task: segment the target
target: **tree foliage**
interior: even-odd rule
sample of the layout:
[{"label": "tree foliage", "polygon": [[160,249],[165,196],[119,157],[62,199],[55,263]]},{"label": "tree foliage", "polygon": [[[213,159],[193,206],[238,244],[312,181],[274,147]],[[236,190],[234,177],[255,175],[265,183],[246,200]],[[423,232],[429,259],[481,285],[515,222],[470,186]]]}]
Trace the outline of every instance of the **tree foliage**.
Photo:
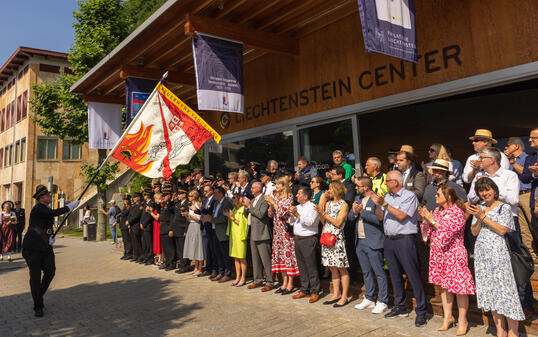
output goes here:
[{"label": "tree foliage", "polygon": [[106,163],[101,170],[97,171],[99,165],[94,165],[86,162],[81,165],[81,168],[85,177],[85,182],[89,184],[91,179],[97,172],[97,176],[96,176],[91,184],[96,186],[103,191],[107,191],[108,187],[107,181],[118,171],[119,161],[112,164]]},{"label": "tree foliage", "polygon": [[69,91],[70,86],[75,82],[76,77],[72,75],[63,73],[57,79],[51,82],[43,82],[33,86],[34,97],[30,99],[30,104],[34,113],[31,117],[40,127],[46,135],[54,135],[62,139],[69,137],[76,143],[83,143],[88,140],[87,117],[86,105],[78,95],[71,94]]}]

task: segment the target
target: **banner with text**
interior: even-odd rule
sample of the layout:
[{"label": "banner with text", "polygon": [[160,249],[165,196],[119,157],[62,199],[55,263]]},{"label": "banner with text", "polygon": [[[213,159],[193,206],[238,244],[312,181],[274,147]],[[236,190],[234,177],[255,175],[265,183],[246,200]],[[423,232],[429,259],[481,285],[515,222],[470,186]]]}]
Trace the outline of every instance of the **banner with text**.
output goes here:
[{"label": "banner with text", "polygon": [[192,39],[192,43],[195,66],[197,85],[198,110],[211,110],[244,113],[243,78],[243,47],[242,43],[198,33]]},{"label": "banner with text", "polygon": [[94,102],[88,102],[88,126],[89,148],[94,149],[112,149],[120,137],[122,132],[122,110],[123,106],[120,104],[113,104]]},{"label": "banner with text", "polygon": [[150,94],[159,81],[141,78],[129,77],[126,80],[126,125],[129,125],[143,105],[148,98]]},{"label": "banner with text", "polygon": [[361,21],[365,47],[368,52],[376,52],[396,57],[416,63],[418,58],[416,39],[415,11],[414,0],[358,0],[359,12]]}]

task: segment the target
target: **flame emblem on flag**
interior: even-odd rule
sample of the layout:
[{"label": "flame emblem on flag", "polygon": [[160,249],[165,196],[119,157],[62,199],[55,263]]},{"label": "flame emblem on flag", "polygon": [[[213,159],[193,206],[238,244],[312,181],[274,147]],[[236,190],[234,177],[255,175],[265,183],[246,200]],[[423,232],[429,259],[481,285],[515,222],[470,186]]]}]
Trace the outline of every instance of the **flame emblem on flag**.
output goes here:
[{"label": "flame emblem on flag", "polygon": [[115,155],[115,157],[129,166],[138,173],[146,173],[151,167],[153,161],[145,162],[148,155],[148,147],[150,143],[153,124],[146,127],[141,123],[139,131],[133,134],[127,134],[121,142],[118,148],[119,156]]}]

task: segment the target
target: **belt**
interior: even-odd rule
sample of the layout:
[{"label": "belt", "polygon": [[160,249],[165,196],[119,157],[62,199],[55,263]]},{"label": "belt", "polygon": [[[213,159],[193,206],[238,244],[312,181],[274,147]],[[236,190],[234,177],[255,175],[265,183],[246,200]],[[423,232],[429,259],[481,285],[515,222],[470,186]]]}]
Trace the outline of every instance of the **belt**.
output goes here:
[{"label": "belt", "polygon": [[520,190],[519,195],[523,195],[529,193],[531,193],[531,190],[523,190],[525,191],[521,191]]},{"label": "belt", "polygon": [[417,235],[415,234],[399,234],[395,235],[386,235],[385,237],[390,240],[396,240],[401,238],[410,237],[414,237]]},{"label": "belt", "polygon": [[296,235],[295,234],[294,239],[297,240],[315,237],[315,235],[307,236],[300,236]]}]

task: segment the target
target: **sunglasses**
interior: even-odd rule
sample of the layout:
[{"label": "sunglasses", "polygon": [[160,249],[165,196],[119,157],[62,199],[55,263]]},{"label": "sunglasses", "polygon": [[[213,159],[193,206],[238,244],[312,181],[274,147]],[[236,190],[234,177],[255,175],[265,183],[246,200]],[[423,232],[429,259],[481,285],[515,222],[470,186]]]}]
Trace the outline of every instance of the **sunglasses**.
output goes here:
[{"label": "sunglasses", "polygon": [[436,150],[432,148],[428,149],[428,152],[436,152]]}]

